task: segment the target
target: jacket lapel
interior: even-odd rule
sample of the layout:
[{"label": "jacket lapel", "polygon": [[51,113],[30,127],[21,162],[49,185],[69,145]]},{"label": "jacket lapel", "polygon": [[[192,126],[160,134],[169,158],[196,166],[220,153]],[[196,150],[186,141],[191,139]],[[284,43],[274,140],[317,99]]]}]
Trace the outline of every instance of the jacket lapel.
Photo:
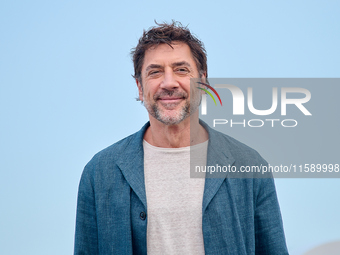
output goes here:
[{"label": "jacket lapel", "polygon": [[[207,157],[207,166],[216,166],[218,165],[222,167],[225,166],[232,166],[235,161],[230,152],[224,145],[223,147],[223,141],[220,140],[223,138],[220,133],[210,128],[207,124],[200,120],[200,124],[207,130],[209,135],[209,139]],[[215,195],[225,179],[229,173],[226,172],[222,172],[206,176],[209,177],[205,179],[205,183],[202,210],[203,214],[208,205]]]},{"label": "jacket lapel", "polygon": [[117,160],[117,164],[120,169],[126,180],[129,184],[131,188],[139,198],[143,204],[146,210],[147,208],[146,195],[145,191],[144,170],[144,161],[143,140],[144,134],[147,129],[150,125],[149,122],[144,125],[140,131],[132,135],[127,143],[126,147],[122,149],[120,154]]}]

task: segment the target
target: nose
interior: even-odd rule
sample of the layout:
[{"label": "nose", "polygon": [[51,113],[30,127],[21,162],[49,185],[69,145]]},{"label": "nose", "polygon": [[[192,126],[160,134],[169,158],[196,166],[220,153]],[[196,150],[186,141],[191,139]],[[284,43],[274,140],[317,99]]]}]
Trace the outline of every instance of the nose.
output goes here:
[{"label": "nose", "polygon": [[167,90],[171,90],[175,89],[179,87],[178,80],[177,82],[176,77],[172,69],[167,69],[169,70],[165,70],[164,73],[163,79],[160,85],[160,87]]}]

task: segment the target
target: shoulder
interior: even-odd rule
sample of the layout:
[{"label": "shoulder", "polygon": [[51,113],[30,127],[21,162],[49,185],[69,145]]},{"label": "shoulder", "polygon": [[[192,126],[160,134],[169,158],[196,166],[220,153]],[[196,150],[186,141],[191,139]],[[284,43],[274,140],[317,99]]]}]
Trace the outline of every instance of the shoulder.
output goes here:
[{"label": "shoulder", "polygon": [[99,171],[105,171],[105,169],[112,169],[117,162],[123,159],[128,160],[135,156],[139,150],[142,150],[142,144],[144,133],[147,128],[149,124],[147,123],[137,132],[128,136],[113,144],[95,154],[91,160],[85,166],[83,174],[87,172],[92,175]]},{"label": "shoulder", "polygon": [[271,178],[271,174],[267,173],[262,173],[262,169],[267,167],[268,163],[256,150],[230,136],[217,131],[209,127],[207,124],[203,123],[204,127],[205,127],[209,134],[208,155],[208,159],[209,165],[221,164],[233,166],[233,171],[229,172],[228,174],[230,178]]},{"label": "shoulder", "polygon": [[119,154],[124,153],[125,150],[134,139],[136,135],[139,132],[132,134],[107,147],[95,154],[89,163],[94,163],[98,164],[100,162],[110,161],[115,160],[118,156]]},{"label": "shoulder", "polygon": [[207,126],[209,134],[209,139],[211,142],[213,147],[226,152],[230,153],[235,160],[241,160],[245,162],[252,161],[250,162],[261,163],[267,163],[262,157],[256,150],[241,142],[230,136],[215,130]]}]

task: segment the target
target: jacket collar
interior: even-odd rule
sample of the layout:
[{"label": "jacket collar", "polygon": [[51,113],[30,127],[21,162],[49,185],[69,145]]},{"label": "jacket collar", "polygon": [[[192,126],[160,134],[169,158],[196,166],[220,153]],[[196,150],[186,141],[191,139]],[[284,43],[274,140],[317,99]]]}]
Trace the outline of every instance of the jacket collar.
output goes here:
[{"label": "jacket collar", "polygon": [[130,136],[125,147],[121,151],[118,157],[117,162],[118,167],[120,168],[126,180],[129,184],[131,188],[139,198],[147,211],[146,195],[145,191],[144,170],[144,160],[143,141],[144,135],[147,129],[151,125],[148,121],[138,132]]},{"label": "jacket collar", "polygon": [[[117,164],[121,170],[123,175],[146,209],[147,209],[144,176],[144,161],[143,140],[145,132],[150,125],[148,121],[138,132],[129,137],[130,138],[118,157]],[[207,159],[207,166],[225,166],[232,165],[235,161],[229,150],[225,148],[221,133],[218,132],[209,127],[206,123],[200,120],[200,124],[207,130],[209,137]],[[203,199],[203,213],[216,193],[226,177],[226,173],[221,173],[218,177],[214,176],[214,178],[206,178],[205,183]]]},{"label": "jacket collar", "polygon": [[[200,119],[200,124],[205,128],[208,133],[209,137],[207,156],[207,166],[214,166],[218,165],[222,167],[223,166],[228,166],[228,165],[232,166],[235,161],[230,151],[226,146],[224,137],[221,133],[211,128],[204,122]],[[215,195],[225,179],[227,175],[227,172],[222,172],[211,175],[207,173],[205,181],[204,193],[203,198],[202,212],[204,212],[210,202]]]}]

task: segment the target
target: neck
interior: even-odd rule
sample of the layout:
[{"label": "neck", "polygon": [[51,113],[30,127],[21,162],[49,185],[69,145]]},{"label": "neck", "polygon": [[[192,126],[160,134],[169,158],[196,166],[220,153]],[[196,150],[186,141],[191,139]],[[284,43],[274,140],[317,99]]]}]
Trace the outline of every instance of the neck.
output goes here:
[{"label": "neck", "polygon": [[175,125],[166,125],[157,120],[149,115],[150,119],[150,126],[145,133],[144,138],[147,142],[154,146],[166,148],[175,148],[191,146],[205,141],[209,138],[207,132],[199,123],[198,113],[195,115],[187,118],[180,123]]}]

